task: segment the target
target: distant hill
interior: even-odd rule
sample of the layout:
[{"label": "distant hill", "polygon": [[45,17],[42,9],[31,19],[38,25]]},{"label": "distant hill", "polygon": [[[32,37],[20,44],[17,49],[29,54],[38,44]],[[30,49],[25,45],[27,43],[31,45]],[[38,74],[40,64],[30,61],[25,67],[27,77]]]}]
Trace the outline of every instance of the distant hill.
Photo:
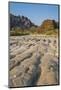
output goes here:
[{"label": "distant hill", "polygon": [[45,19],[39,27],[40,30],[49,30],[58,28],[58,24],[55,20],[51,20],[47,19],[46,21]]},{"label": "distant hill", "polygon": [[10,29],[17,27],[21,28],[22,29],[27,29],[34,26],[34,27],[38,27],[33,23],[32,24],[31,20],[24,16],[16,16],[12,14],[10,14]]},{"label": "distant hill", "polygon": [[46,35],[56,34],[54,35],[58,34],[59,24],[59,23],[54,20],[49,20],[51,19],[44,20],[40,26],[35,25],[31,20],[24,16],[17,16],[10,14],[10,35],[23,35],[36,34],[48,34]]},{"label": "distant hill", "polygon": [[38,27],[37,32],[40,33],[49,33],[47,32],[52,33],[50,32],[55,33],[56,33],[57,29],[58,31],[59,26],[58,22],[57,22],[54,20],[46,19],[48,20],[44,20],[40,26]]}]

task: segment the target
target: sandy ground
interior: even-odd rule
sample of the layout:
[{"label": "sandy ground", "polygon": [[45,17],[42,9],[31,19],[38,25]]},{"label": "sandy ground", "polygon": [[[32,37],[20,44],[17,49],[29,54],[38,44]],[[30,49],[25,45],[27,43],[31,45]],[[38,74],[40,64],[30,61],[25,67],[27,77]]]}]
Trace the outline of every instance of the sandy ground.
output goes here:
[{"label": "sandy ground", "polygon": [[29,36],[11,36],[10,39],[10,43],[9,41],[10,45],[9,49],[10,54],[9,67],[9,86],[12,87],[30,86],[43,85],[50,85],[54,84],[52,85],[58,84],[58,72],[59,74],[58,69],[59,67],[58,66],[59,62],[58,64],[58,37],[52,36],[46,36],[40,35],[42,36],[36,35],[38,36],[31,35]]}]

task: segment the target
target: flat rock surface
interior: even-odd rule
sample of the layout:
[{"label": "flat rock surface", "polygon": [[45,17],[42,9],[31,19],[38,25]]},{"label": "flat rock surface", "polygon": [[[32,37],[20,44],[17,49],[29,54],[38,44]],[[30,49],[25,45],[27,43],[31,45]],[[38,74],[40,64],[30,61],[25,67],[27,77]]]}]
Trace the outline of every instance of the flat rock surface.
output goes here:
[{"label": "flat rock surface", "polygon": [[58,37],[54,36],[45,36],[41,35],[43,36],[37,35],[38,36],[32,35],[28,36],[11,36],[10,39],[9,45],[10,43],[9,50],[9,87],[14,87],[29,86],[44,85],[55,85],[59,83],[58,72],[59,74],[58,70],[59,72],[59,68],[58,65],[59,67],[58,52]]}]

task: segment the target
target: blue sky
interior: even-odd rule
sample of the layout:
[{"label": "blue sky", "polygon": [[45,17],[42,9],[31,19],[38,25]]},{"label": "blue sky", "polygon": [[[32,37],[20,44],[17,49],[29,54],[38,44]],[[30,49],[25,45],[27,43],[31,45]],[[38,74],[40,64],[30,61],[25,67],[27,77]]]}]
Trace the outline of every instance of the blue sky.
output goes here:
[{"label": "blue sky", "polygon": [[44,20],[49,19],[53,19],[57,21],[58,21],[58,6],[57,5],[53,5],[41,4],[34,4],[22,3],[18,3],[10,2],[10,13],[15,14],[13,15],[18,15],[22,16],[23,15],[27,17],[34,23],[37,25],[40,25],[43,21]]}]

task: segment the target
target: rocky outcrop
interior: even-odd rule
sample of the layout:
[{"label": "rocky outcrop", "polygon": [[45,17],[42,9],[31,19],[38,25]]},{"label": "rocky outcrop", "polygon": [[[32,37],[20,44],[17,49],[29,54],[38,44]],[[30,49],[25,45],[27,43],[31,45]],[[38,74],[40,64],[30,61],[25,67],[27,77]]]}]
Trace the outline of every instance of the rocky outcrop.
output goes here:
[{"label": "rocky outcrop", "polygon": [[49,29],[47,30],[52,29],[58,28],[57,27],[57,22],[55,20],[51,20],[47,19],[49,20],[44,20],[41,26],[41,29]]},{"label": "rocky outcrop", "polygon": [[26,29],[31,27],[34,26],[36,27],[36,25],[30,21],[31,20],[24,16],[16,16],[12,14],[10,14],[10,28],[16,28],[17,27],[22,29]]},{"label": "rocky outcrop", "polygon": [[36,36],[30,35],[32,36],[17,36],[19,37],[15,36],[13,37],[12,35],[10,38],[10,53],[9,68],[9,87],[17,87],[30,86],[45,85],[55,85],[59,84],[59,75],[58,77],[59,70],[58,49],[58,38],[55,36]]},{"label": "rocky outcrop", "polygon": [[46,19],[48,20],[44,20],[40,26],[38,27],[38,31],[42,33],[42,32],[46,32],[51,30],[55,31],[53,30],[58,29],[59,25],[57,24],[59,23],[54,20]]}]

